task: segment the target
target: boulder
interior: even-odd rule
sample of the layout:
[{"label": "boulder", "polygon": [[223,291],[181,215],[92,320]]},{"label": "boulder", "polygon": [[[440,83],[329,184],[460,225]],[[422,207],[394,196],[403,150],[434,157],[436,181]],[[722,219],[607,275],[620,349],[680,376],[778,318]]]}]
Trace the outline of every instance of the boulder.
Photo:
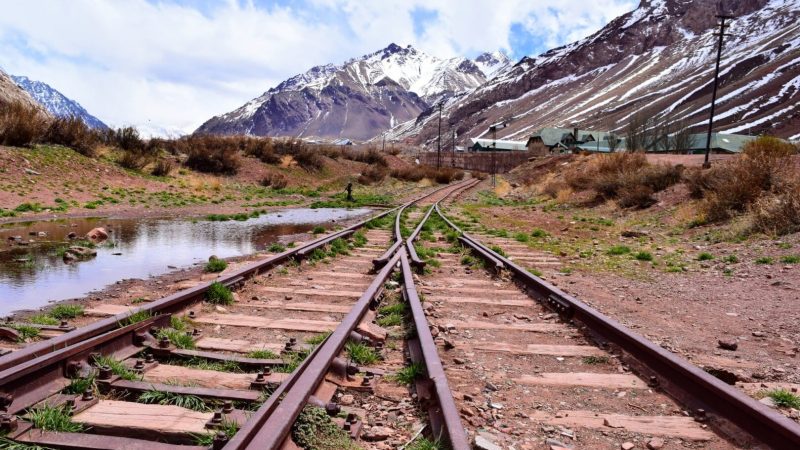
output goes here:
[{"label": "boulder", "polygon": [[91,248],[79,246],[70,246],[64,253],[64,261],[77,260],[83,260],[91,258],[97,256],[97,251]]},{"label": "boulder", "polygon": [[101,227],[97,227],[88,232],[86,235],[87,238],[93,241],[102,241],[108,239],[108,233],[105,228]]}]

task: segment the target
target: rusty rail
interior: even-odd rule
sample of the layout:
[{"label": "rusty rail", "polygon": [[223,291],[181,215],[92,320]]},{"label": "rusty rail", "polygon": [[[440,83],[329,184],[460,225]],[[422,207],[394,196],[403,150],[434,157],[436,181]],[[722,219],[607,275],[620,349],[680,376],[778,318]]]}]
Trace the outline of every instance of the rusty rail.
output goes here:
[{"label": "rusty rail", "polygon": [[283,398],[276,407],[272,401],[261,408],[273,408],[272,413],[263,421],[260,427],[252,426],[242,430],[223,448],[227,450],[256,449],[260,450],[281,448],[299,414],[308,402],[309,398],[323,379],[333,360],[341,351],[350,336],[364,316],[373,300],[381,294],[385,283],[403,253],[398,251],[381,270],[348,314],[327,339],[318,347],[318,351],[314,356],[307,359],[308,363],[302,371],[298,369],[293,377],[292,386],[282,392]]},{"label": "rusty rail", "polygon": [[0,370],[5,370],[47,353],[62,349],[114,329],[119,328],[119,324],[124,323],[134,314],[144,312],[153,315],[170,313],[179,310],[188,302],[202,297],[214,281],[227,284],[256,275],[288,260],[301,252],[307,253],[323,246],[336,238],[346,236],[363,226],[370,220],[382,217],[396,210],[395,208],[383,212],[375,216],[332,234],[318,238],[298,247],[251,264],[224,276],[172,294],[145,305],[132,308],[128,311],[90,324],[86,326],[47,340],[32,344],[12,353],[0,357]]},{"label": "rusty rail", "polygon": [[630,355],[654,375],[651,381],[664,387],[674,397],[699,404],[698,418],[703,419],[710,413],[725,421],[730,422],[762,442],[778,450],[800,449],[800,426],[788,418],[753,399],[737,389],[727,384],[680,357],[651,342],[593,308],[526,270],[467,235],[446,217],[437,207],[437,212],[449,225],[462,234],[461,241],[482,256],[487,255],[499,262],[527,287],[529,295],[557,312],[564,317],[580,321],[592,331]]},{"label": "rusty rail", "polygon": [[428,407],[432,425],[436,427],[440,422],[444,429],[434,429],[433,434],[436,440],[446,436],[451,448],[455,450],[466,450],[471,448],[469,441],[461,421],[459,412],[453,397],[433,338],[416,289],[414,283],[413,273],[407,257],[401,252],[401,265],[404,282],[404,291],[411,310],[418,339],[421,348],[427,376],[433,384],[436,398]]}]

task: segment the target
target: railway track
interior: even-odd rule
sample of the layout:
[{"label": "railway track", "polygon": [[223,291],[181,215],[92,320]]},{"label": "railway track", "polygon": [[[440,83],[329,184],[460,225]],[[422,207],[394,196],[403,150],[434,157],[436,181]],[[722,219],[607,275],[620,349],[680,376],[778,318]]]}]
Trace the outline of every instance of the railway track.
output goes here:
[{"label": "railway track", "polygon": [[417,201],[148,304],[124,311],[108,309],[109,317],[0,357],[0,448],[16,448],[190,450],[194,449],[365,448],[620,448],[800,448],[799,426],[646,340],[518,266],[514,261],[557,262],[508,247],[507,253],[463,231],[443,213],[441,205],[477,185],[473,179],[435,190]]},{"label": "railway track", "polygon": [[[380,229],[391,213],[401,218],[406,205],[355,225],[142,306],[98,309],[95,313],[109,315],[88,325],[27,346],[0,357],[0,430],[3,434],[0,448],[66,448],[77,449],[126,448],[278,448],[291,445],[298,415],[313,427],[335,424],[357,438],[363,429],[366,411],[336,403],[334,397],[375,391],[376,378],[385,372],[362,369],[378,364],[391,349],[381,350],[387,331],[373,323],[377,303],[386,296],[386,284],[400,257],[393,254],[387,264],[374,266],[372,262],[396,242],[390,230]],[[456,184],[432,192],[417,202],[434,202],[461,186]],[[405,409],[416,409],[406,393],[400,401]]]}]

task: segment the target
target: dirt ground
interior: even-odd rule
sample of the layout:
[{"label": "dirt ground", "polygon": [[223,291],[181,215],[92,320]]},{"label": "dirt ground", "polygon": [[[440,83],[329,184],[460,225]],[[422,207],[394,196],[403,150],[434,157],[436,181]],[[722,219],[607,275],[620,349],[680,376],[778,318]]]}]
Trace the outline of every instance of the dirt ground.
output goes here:
[{"label": "dirt ground", "polygon": [[[521,188],[513,189],[502,180],[495,189],[485,181],[451,210],[499,245],[511,242],[558,259],[558,265],[539,265],[534,261],[523,264],[544,278],[665,348],[732,382],[736,381],[744,390],[760,399],[766,391],[777,387],[800,390],[800,366],[797,355],[800,349],[800,234],[779,237],[753,236],[743,240],[728,238],[731,224],[685,228],[686,197],[679,186],[661,194],[660,203],[646,210],[621,210],[610,204],[588,207],[543,200]],[[800,411],[781,408],[783,413],[800,421]],[[736,350],[724,349],[720,341],[736,344]]]}]

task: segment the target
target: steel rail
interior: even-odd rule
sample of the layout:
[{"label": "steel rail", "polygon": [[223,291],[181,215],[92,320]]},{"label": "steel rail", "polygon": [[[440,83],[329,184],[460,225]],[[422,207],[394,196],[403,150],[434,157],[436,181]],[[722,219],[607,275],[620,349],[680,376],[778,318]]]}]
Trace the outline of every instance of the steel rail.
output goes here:
[{"label": "steel rail", "polygon": [[441,416],[445,430],[434,430],[434,438],[438,440],[446,434],[450,447],[454,450],[467,450],[471,448],[448,382],[432,335],[414,283],[413,273],[407,257],[403,251],[400,259],[404,282],[404,288],[411,310],[417,335],[422,352],[427,376],[434,385],[436,394],[437,404],[429,408],[429,413]]},{"label": "steel rail", "polygon": [[398,210],[395,218],[394,229],[394,234],[396,241],[384,254],[377,258],[373,259],[373,264],[376,269],[383,267],[392,257],[403,244],[403,239],[401,233],[401,229],[400,224],[404,210],[408,207],[445,189],[467,183],[465,180],[452,186],[447,186],[433,191],[417,199],[402,205]]},{"label": "steel rail", "polygon": [[347,315],[328,338],[318,348],[318,353],[312,358],[308,358],[309,363],[303,371],[297,375],[291,388],[285,390],[279,404],[275,406],[273,411],[260,427],[247,427],[248,433],[237,432],[236,438],[223,448],[227,450],[238,450],[242,449],[265,450],[279,449],[290,434],[291,428],[310,397],[324,378],[333,360],[342,350],[351,334],[362,320],[373,300],[383,292],[384,284],[400,259],[403,252],[398,252],[392,258],[380,271]]},{"label": "steel rail", "polygon": [[346,236],[363,226],[371,220],[386,216],[398,208],[394,208],[383,212],[366,220],[357,223],[335,233],[318,238],[298,247],[250,264],[231,273],[172,294],[145,305],[132,308],[128,311],[100,320],[53,338],[32,344],[21,349],[0,357],[0,371],[20,364],[50,352],[67,347],[117,328],[131,316],[138,313],[148,313],[152,315],[169,313],[181,309],[187,302],[201,298],[215,281],[224,284],[233,283],[244,278],[253,276],[282,263],[297,255],[302,251],[306,253],[312,251],[339,237]]},{"label": "steel rail", "polygon": [[462,234],[463,242],[481,254],[488,254],[500,262],[534,293],[533,297],[563,315],[581,322],[598,335],[617,346],[641,363],[663,381],[662,385],[673,386],[694,401],[699,402],[709,411],[737,426],[765,444],[777,450],[800,449],[800,425],[678,356],[649,341],[621,324],[528,271],[464,233],[437,208],[437,213],[452,227]]},{"label": "steel rail", "polygon": [[435,204],[428,209],[425,215],[405,241],[406,248],[412,264],[419,270],[423,269],[426,262],[420,259],[413,244],[420,233],[424,225],[429,218],[434,208]]}]

